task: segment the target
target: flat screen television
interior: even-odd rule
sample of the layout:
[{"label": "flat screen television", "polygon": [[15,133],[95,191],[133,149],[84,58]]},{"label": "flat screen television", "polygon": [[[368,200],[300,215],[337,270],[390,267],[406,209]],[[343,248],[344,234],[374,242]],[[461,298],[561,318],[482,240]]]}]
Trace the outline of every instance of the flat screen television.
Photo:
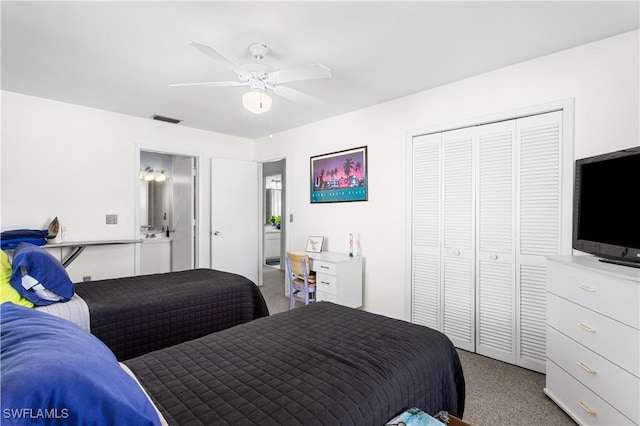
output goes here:
[{"label": "flat screen television", "polygon": [[638,206],[640,199],[640,146],[628,149],[576,160],[575,167],[574,205],[573,212],[573,248],[600,257],[602,261],[621,264],[640,268],[640,210]]}]

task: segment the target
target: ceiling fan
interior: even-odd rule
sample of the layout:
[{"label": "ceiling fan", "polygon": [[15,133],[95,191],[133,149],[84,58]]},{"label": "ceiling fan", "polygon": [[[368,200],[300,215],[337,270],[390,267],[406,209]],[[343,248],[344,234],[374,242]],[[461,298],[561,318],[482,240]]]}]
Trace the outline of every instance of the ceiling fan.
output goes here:
[{"label": "ceiling fan", "polygon": [[238,76],[238,81],[225,81],[173,84],[169,87],[200,86],[218,87],[231,86],[249,86],[251,90],[243,95],[243,104],[248,110],[257,114],[268,111],[273,101],[265,91],[270,90],[276,95],[298,103],[307,104],[317,104],[319,99],[281,84],[285,83],[313,79],[328,78],[332,76],[330,69],[319,63],[289,69],[275,70],[269,65],[262,62],[269,48],[263,43],[252,43],[248,48],[255,62],[243,65],[238,65],[210,46],[192,41],[191,45],[217,62],[235,72]]}]

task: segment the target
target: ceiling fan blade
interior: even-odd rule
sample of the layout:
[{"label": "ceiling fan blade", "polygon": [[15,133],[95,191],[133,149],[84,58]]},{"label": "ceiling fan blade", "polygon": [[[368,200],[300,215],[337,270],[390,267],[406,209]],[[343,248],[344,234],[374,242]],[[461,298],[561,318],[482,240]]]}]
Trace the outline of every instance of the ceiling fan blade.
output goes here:
[{"label": "ceiling fan blade", "polygon": [[276,71],[269,73],[268,79],[274,84],[278,84],[296,81],[313,79],[328,78],[332,76],[331,70],[325,66],[319,63],[316,63],[300,67]]},{"label": "ceiling fan blade", "polygon": [[244,83],[236,81],[221,81],[217,82],[204,82],[192,83],[172,84],[168,87],[175,87],[196,86],[222,87],[231,86],[236,86],[247,85],[250,83]]},{"label": "ceiling fan blade", "polygon": [[297,103],[309,105],[317,105],[322,104],[320,100],[316,98],[294,89],[284,86],[277,86],[273,88],[274,94],[279,96],[290,100]]},{"label": "ceiling fan blade", "polygon": [[196,42],[192,42],[191,45],[206,55],[230,69],[237,73],[239,75],[248,73],[241,67],[211,47],[207,45]]}]

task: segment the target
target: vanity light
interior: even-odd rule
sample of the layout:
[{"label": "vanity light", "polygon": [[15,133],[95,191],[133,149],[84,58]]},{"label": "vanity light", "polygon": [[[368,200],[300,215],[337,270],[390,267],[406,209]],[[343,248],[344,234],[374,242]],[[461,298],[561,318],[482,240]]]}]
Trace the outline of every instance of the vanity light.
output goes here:
[{"label": "vanity light", "polygon": [[140,180],[143,180],[148,182],[152,181],[161,182],[165,182],[167,179],[166,171],[162,170],[156,173],[151,167],[146,167],[144,170],[140,168],[139,176]]},{"label": "vanity light", "polygon": [[144,171],[145,173],[144,177],[144,181],[151,181],[155,180],[154,170],[149,167],[146,167]]}]

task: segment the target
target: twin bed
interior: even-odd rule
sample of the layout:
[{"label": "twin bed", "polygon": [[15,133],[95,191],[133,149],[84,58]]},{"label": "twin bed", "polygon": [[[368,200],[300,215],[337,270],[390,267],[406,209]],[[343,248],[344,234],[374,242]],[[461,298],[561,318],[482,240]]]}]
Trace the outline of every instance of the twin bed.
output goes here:
[{"label": "twin bed", "polygon": [[[130,278],[77,284],[77,292],[91,311],[91,335],[68,321],[34,310],[6,303],[1,306],[2,354],[2,413],[19,413],[2,420],[8,424],[24,424],[24,411],[65,409],[64,424],[277,425],[382,425],[403,411],[415,406],[431,414],[443,410],[462,418],[464,410],[464,379],[457,352],[447,337],[432,329],[324,301],[270,316],[260,292],[220,271],[200,270],[136,277],[142,290],[134,298]],[[217,276],[221,290],[208,297],[205,290]]]},{"label": "twin bed", "polygon": [[404,410],[417,407],[428,413],[436,413],[443,409],[461,418],[464,410],[464,378],[456,350],[446,336],[432,329],[326,302],[320,302],[260,319],[169,348],[143,355],[125,362],[149,394],[155,405],[169,424],[218,425],[382,425]]},{"label": "twin bed", "polygon": [[95,335],[111,349],[119,360],[123,360],[228,328],[270,314],[259,288],[250,280],[237,274],[208,269],[197,269],[184,271],[75,283],[75,294],[71,301],[35,308],[70,320]]}]

